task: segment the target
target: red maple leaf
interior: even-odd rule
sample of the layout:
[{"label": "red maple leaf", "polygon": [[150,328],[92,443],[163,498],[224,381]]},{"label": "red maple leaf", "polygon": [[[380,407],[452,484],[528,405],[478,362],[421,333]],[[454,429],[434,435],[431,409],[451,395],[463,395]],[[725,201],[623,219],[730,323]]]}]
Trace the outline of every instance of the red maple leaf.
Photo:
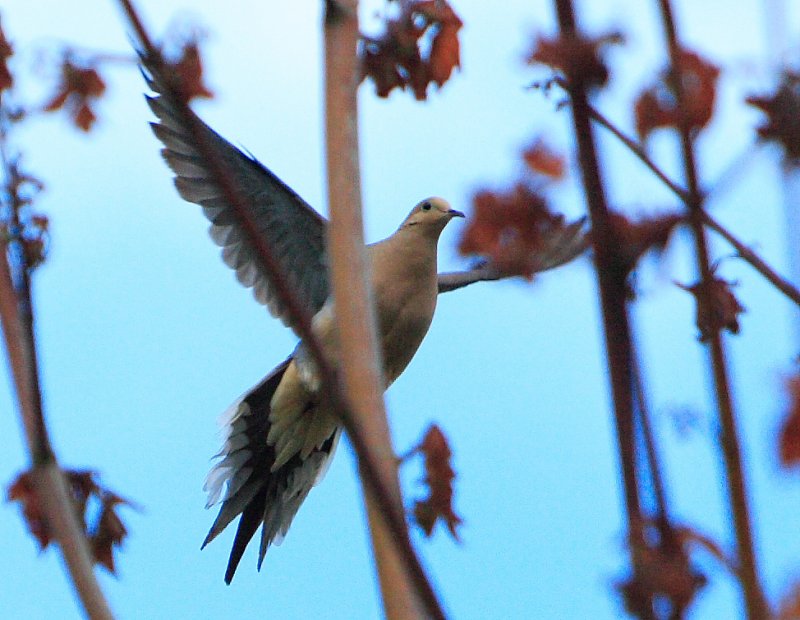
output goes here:
[{"label": "red maple leaf", "polygon": [[[719,68],[696,53],[688,50],[682,50],[674,73],[669,69],[663,71],[656,83],[641,92],[635,104],[636,127],[640,138],[644,139],[654,130],[661,127],[679,127],[683,124],[689,130],[698,130],[706,126],[712,118],[716,94],[716,84],[720,72]],[[683,110],[678,109],[675,86],[675,72],[680,77],[683,99]]]},{"label": "red maple leaf", "polygon": [[71,59],[67,57],[62,63],[60,82],[56,92],[44,107],[44,111],[55,111],[63,108],[67,111],[76,127],[87,133],[96,121],[96,115],[93,108],[97,100],[102,96],[106,89],[105,83],[94,67],[82,67],[75,65]]},{"label": "red maple leaf", "polygon": [[[387,97],[394,88],[411,89],[416,99],[425,100],[429,84],[434,83],[440,87],[450,78],[454,69],[460,66],[460,51],[458,33],[463,23],[445,0],[403,0],[399,16],[386,19],[384,34],[377,38],[364,37],[361,55],[362,69],[362,80],[368,77],[374,82],[378,96]],[[428,53],[424,53],[423,39],[429,42]]]},{"label": "red maple leaf", "polygon": [[487,256],[498,270],[506,276],[520,275],[530,280],[535,272],[537,252],[541,248],[543,233],[564,224],[564,217],[551,213],[544,198],[524,184],[519,182],[511,191],[504,193],[480,191],[473,198],[473,214],[458,246],[459,252],[464,255],[476,254]]},{"label": "red maple leaf", "polygon": [[541,63],[547,65],[563,74],[570,83],[602,86],[608,81],[609,71],[602,58],[602,53],[609,43],[621,43],[623,39],[620,33],[611,33],[597,38],[592,38],[563,35],[553,39],[540,37],[535,41],[533,50],[528,54],[526,59],[529,64]]},{"label": "red maple leaf", "polygon": [[747,98],[746,102],[761,110],[767,116],[766,121],[757,128],[757,132],[761,139],[778,143],[783,147],[787,164],[800,165],[800,74],[786,72],[777,90],[770,96],[752,96]]},{"label": "red maple leaf", "polygon": [[0,26],[0,92],[7,89],[11,88],[13,84],[13,78],[7,65],[8,58],[13,55],[13,48],[7,39],[1,25]]},{"label": "red maple leaf", "polygon": [[452,505],[453,497],[453,481],[456,475],[450,463],[452,453],[445,436],[439,427],[433,423],[428,429],[423,439],[413,452],[418,452],[423,455],[425,475],[424,481],[428,487],[429,493],[427,498],[415,502],[413,513],[416,522],[423,529],[427,536],[431,535],[436,523],[439,519],[443,520],[454,539],[458,540],[457,526],[462,523],[461,518],[455,513]]},{"label": "red maple leaf", "polygon": [[635,221],[620,213],[610,212],[609,221],[614,241],[613,249],[620,264],[627,272],[633,270],[641,257],[650,250],[663,251],[677,225],[685,219],[681,216],[674,214],[661,215],[650,218],[645,218]]}]

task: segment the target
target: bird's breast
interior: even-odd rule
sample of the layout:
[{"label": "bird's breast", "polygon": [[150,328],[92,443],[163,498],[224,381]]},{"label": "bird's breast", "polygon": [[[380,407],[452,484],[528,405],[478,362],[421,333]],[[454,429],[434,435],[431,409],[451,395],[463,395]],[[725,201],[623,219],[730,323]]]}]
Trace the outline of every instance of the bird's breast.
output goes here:
[{"label": "bird's breast", "polygon": [[379,330],[382,349],[385,381],[387,387],[393,383],[406,368],[421,344],[431,324],[435,309],[437,296],[429,291],[427,287],[417,287],[417,290],[402,291],[405,293],[384,306],[380,301],[378,307]]}]

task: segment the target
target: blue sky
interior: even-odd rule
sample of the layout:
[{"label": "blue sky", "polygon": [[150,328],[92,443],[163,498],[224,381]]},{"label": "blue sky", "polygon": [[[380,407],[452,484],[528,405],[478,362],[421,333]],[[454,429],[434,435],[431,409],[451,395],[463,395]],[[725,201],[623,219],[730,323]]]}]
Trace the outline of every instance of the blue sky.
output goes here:
[{"label": "blue sky", "polygon": [[[38,207],[52,219],[52,256],[37,274],[35,288],[45,405],[58,455],[66,466],[99,469],[105,484],[143,505],[144,513],[124,513],[131,533],[114,576],[100,575],[113,609],[123,618],[199,617],[370,618],[380,614],[351,448],[344,444],[324,482],[308,497],[283,545],[271,550],[259,575],[254,550],[249,549],[230,588],[222,580],[233,531],[227,532],[200,554],[199,546],[215,515],[203,509],[202,482],[218,445],[216,418],[228,404],[286,356],[295,339],[239,286],[219,258],[198,208],[179,199],[149,129],[142,79],[131,66],[108,70],[109,90],[96,131],[88,137],[71,130],[61,117],[36,119],[15,136],[28,168],[48,184]],[[439,530],[431,541],[415,539],[447,608],[454,618],[616,618],[622,613],[609,585],[623,573],[621,501],[593,274],[585,259],[529,284],[508,282],[480,285],[442,297],[432,329],[413,363],[387,394],[396,447],[403,452],[433,420],[449,435],[457,471],[456,508],[465,520],[460,546]],[[369,240],[390,234],[419,198],[440,194],[464,211],[477,187],[505,188],[519,173],[518,149],[538,134],[569,153],[571,136],[567,115],[526,85],[541,75],[520,64],[534,33],[554,31],[550,2],[511,0],[501,4],[453,0],[464,21],[462,71],[423,106],[397,93],[387,102],[362,89],[361,128],[365,215]],[[324,209],[319,2],[148,2],[139,3],[154,33],[179,17],[205,25],[207,81],[219,96],[195,109],[224,136],[246,147],[317,208]],[[645,262],[638,279],[640,298],[634,312],[676,518],[728,544],[730,537],[703,352],[696,341],[691,298],[671,283],[693,281],[687,239],[678,236],[660,263]],[[783,273],[789,272],[775,151],[751,148],[756,113],[736,103],[754,89],[769,87],[762,3],[678,2],[678,20],[686,42],[723,66],[718,118],[698,145],[702,175],[710,184],[744,151],[754,151],[737,183],[714,205],[715,214]],[[736,403],[741,417],[758,546],[768,594],[774,602],[800,572],[800,543],[796,535],[800,480],[777,470],[773,438],[784,406],[780,383],[796,353],[796,312],[742,262],[728,261],[722,266],[747,308],[740,337],[728,339]],[[32,66],[37,48],[63,40],[106,51],[127,52],[127,39],[114,3],[5,0],[2,25],[20,52],[18,69]],[[6,569],[0,583],[0,605],[10,618],[80,617],[55,551],[38,555],[13,505],[0,510]],[[622,29],[629,41],[610,55],[615,79],[597,104],[629,132],[631,98],[661,64],[661,36],[652,4],[620,0],[585,4],[589,30]],[[612,203],[635,214],[673,206],[673,199],[619,144],[600,136]],[[0,458],[0,480],[9,481],[27,463],[8,382],[0,390],[0,433],[6,440]],[[693,618],[736,617],[738,592],[710,558],[698,557],[713,581],[694,606]],[[581,194],[574,174],[553,198],[569,216],[582,214]],[[665,134],[653,139],[653,153],[676,178],[679,164],[673,139]],[[440,244],[441,269],[463,266],[454,249],[461,224],[449,226]],[[676,434],[671,411],[692,410],[700,421],[687,438]],[[413,498],[418,471],[404,471],[405,492]],[[363,3],[366,20],[382,4]]]}]

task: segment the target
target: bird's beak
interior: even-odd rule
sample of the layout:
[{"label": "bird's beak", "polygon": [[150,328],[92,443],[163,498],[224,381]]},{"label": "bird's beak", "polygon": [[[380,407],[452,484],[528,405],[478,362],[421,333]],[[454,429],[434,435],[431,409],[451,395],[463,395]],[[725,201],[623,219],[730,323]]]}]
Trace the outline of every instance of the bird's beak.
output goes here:
[{"label": "bird's beak", "polygon": [[452,217],[458,217],[465,218],[465,214],[457,210],[453,209],[448,209],[448,214]]}]

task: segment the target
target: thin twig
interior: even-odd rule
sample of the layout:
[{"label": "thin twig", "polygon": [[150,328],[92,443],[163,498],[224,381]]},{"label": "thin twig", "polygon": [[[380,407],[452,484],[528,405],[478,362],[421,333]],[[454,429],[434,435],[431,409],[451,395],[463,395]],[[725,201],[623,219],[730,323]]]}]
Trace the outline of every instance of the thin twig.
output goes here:
[{"label": "thin twig", "polygon": [[[720,329],[715,328],[708,339],[718,409],[720,418],[722,450],[726,473],[730,506],[732,510],[739,562],[741,569],[740,574],[748,620],[765,620],[769,615],[760,581],[754,547],[738,431],[731,394],[724,346]],[[688,194],[686,204],[689,211],[689,222],[693,232],[696,258],[702,283],[707,284],[713,278],[704,226],[703,197],[700,189],[691,132],[687,119],[681,65],[681,47],[679,43],[670,0],[658,0],[671,62],[671,71],[678,113],[678,130]],[[700,296],[697,303],[703,304],[709,302]]]},{"label": "thin twig", "polygon": [[[702,216],[705,224],[726,239],[737,251],[742,259],[749,263],[771,283],[795,303],[800,305],[800,291],[789,282],[776,273],[766,262],[714,219],[704,209]],[[685,203],[689,202],[688,192],[669,178],[647,154],[642,146],[624,133],[606,117],[590,105],[590,111],[592,118],[616,137],[635,155],[679,198]],[[741,155],[722,176],[714,186],[705,196],[705,202],[718,198],[719,192],[724,190],[734,176],[734,170],[739,171],[750,156]]]},{"label": "thin twig", "polygon": [[[278,298],[293,319],[293,327],[308,349],[321,375],[324,397],[328,399],[346,429],[358,458],[361,474],[379,503],[380,509],[392,532],[392,540],[396,545],[425,605],[427,614],[433,618],[444,618],[444,614],[410,541],[404,515],[396,510],[393,493],[383,485],[376,461],[368,440],[354,421],[354,417],[340,390],[336,373],[323,354],[320,346],[311,329],[310,317],[287,282],[271,249],[265,242],[245,205],[243,197],[222,165],[213,147],[208,144],[184,98],[166,71],[164,77],[165,95],[170,97],[183,121],[192,131],[195,145],[225,197],[236,213],[247,240],[253,247],[266,272]],[[130,0],[118,0],[149,63],[162,72],[165,64],[158,50],[151,40]]]},{"label": "thin twig", "polygon": [[[565,85],[571,101],[571,113],[577,141],[582,180],[592,225],[592,236],[602,312],[606,347],[607,365],[609,369],[622,477],[633,570],[636,575],[640,564],[637,557],[645,547],[642,528],[644,521],[641,510],[638,475],[636,465],[633,396],[632,341],[627,309],[626,271],[619,263],[614,254],[615,245],[591,124],[586,85],[570,82]],[[555,4],[561,38],[579,38],[572,0],[555,0]],[[652,618],[652,611],[641,610],[642,618]]]},{"label": "thin twig", "polygon": [[800,290],[776,272],[761,258],[755,252],[740,241],[709,214],[704,210],[701,215],[705,225],[715,231],[736,249],[739,256],[753,267],[780,291],[796,304],[800,306]]},{"label": "thin twig", "polygon": [[605,116],[595,108],[589,105],[589,111],[591,118],[607,129],[616,137],[643,163],[684,203],[688,201],[688,196],[687,191],[669,178],[666,174],[647,154],[644,148],[634,140],[625,134]]}]

